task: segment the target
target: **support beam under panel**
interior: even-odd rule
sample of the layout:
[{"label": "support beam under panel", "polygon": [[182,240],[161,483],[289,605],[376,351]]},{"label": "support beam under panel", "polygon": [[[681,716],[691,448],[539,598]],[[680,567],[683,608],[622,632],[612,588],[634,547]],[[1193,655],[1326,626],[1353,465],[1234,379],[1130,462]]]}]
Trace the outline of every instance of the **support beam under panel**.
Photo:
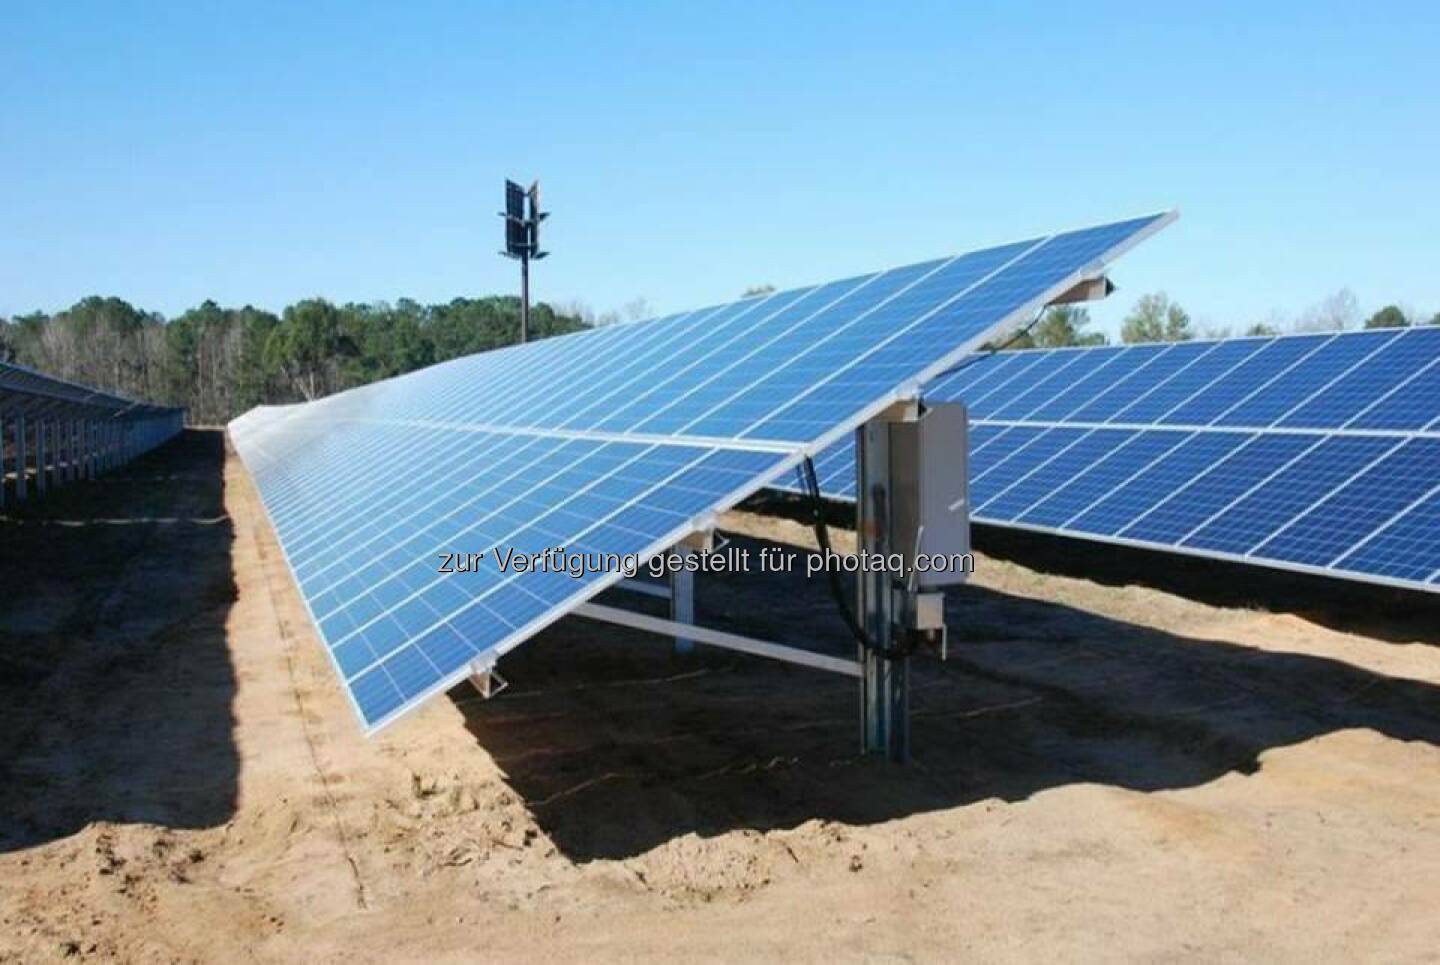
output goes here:
[{"label": "support beam under panel", "polygon": [[573,610],[574,615],[666,636],[684,635],[698,643],[854,677],[860,676],[861,666],[853,661],[701,626],[680,624],[673,621],[600,604],[586,603]]}]

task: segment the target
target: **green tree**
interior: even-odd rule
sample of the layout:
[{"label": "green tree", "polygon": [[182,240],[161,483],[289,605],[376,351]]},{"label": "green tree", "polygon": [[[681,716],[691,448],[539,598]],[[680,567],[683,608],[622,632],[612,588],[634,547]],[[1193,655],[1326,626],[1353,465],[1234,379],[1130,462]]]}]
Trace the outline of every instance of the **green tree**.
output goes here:
[{"label": "green tree", "polygon": [[270,333],[265,350],[266,364],[281,374],[292,389],[307,401],[319,398],[336,387],[341,363],[356,354],[354,342],[343,330],[341,313],[331,302],[316,298],[304,300],[286,308],[277,327]]},{"label": "green tree", "polygon": [[747,298],[772,294],[777,290],[774,285],[766,283],[747,287],[741,294],[741,298]]},{"label": "green tree", "polygon": [[1440,325],[1440,312],[1436,312],[1431,318],[1427,324],[1432,325]]},{"label": "green tree", "polygon": [[239,358],[235,367],[234,409],[227,414],[227,419],[240,414],[255,406],[278,400],[282,392],[275,384],[274,371],[267,365],[265,353],[271,334],[279,327],[280,319],[272,313],[248,305],[235,313],[236,326],[239,332],[240,349]]},{"label": "green tree", "polygon": [[1410,323],[1403,311],[1396,305],[1390,304],[1377,311],[1364,322],[1364,329],[1407,327]]},{"label": "green tree", "polygon": [[1045,348],[1104,345],[1107,340],[1103,333],[1084,331],[1091,321],[1087,308],[1070,305],[1060,305],[1049,308],[1029,333],[1034,346]]},{"label": "green tree", "polygon": [[347,361],[344,381],[348,385],[360,384],[401,374],[429,365],[434,361],[435,347],[425,330],[428,313],[425,307],[410,299],[402,299],[393,306],[385,303],[345,305],[341,310],[343,329],[358,351]]},{"label": "green tree", "polygon": [[1278,328],[1271,324],[1264,322],[1257,322],[1248,327],[1244,333],[1247,336],[1278,336],[1280,333]]},{"label": "green tree", "polygon": [[1178,303],[1172,302],[1164,292],[1142,295],[1129,315],[1123,320],[1121,333],[1122,341],[1126,343],[1184,341],[1193,337],[1190,316]]}]

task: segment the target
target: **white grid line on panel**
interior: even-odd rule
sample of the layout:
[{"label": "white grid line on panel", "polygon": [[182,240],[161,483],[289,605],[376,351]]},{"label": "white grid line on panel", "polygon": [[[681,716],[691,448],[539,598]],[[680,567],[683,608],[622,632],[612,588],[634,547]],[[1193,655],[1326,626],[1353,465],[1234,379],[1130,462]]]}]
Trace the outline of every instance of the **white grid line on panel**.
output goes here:
[{"label": "white grid line on panel", "polygon": [[[1123,414],[1166,385],[1218,349],[1221,343],[1212,343],[1209,348],[1199,352],[1196,357],[1185,363],[1137,396],[1104,422],[1108,425],[1114,425]],[[1176,350],[1187,344],[1194,343],[1176,343]]]},{"label": "white grid line on panel", "polygon": [[[493,652],[498,659],[529,638],[573,611],[574,607],[595,597],[623,579],[623,573],[607,571],[588,584],[581,585],[574,594],[504,637],[486,652]],[[448,690],[470,676],[469,667],[463,668],[440,680],[408,701],[402,706],[366,728],[367,735],[373,734],[422,706],[428,699]],[[716,504],[713,513],[724,512],[797,465],[801,458],[793,456],[780,463],[773,469],[758,476],[758,482],[742,484]],[[696,530],[702,518],[697,517],[676,528],[648,545],[640,554],[642,558],[654,555],[674,545]],[[342,680],[346,679],[337,667],[337,674]],[[357,718],[364,719],[357,709]]]},{"label": "white grid line on panel", "polygon": [[1327,567],[1338,567],[1342,561],[1360,550],[1406,516],[1410,512],[1435,496],[1440,490],[1440,481],[1395,513],[1357,542],[1343,551],[1328,563]]},{"label": "white grid line on panel", "polygon": [[1307,455],[1326,441],[1327,435],[1319,433],[1310,433],[1314,438],[1313,442],[1259,480],[1238,494],[1232,499],[1182,535],[1175,541],[1178,546],[1197,534],[1221,516],[1228,512]]},{"label": "white grid line on panel", "polygon": [[[739,434],[742,438],[765,422],[794,407],[804,399],[918,326],[1042,248],[1058,235],[1051,235],[1044,238],[965,288],[919,316],[881,341],[838,368],[824,379],[811,385],[788,402],[764,417],[754,421]],[[969,354],[978,338],[970,338],[961,349],[952,350],[943,362],[933,363],[913,378],[913,395],[918,398],[921,386],[935,374],[953,365],[955,360]],[[1032,313],[1034,302],[1044,298],[1043,305],[1054,297],[1052,293],[1057,286],[1053,286],[1045,294],[1009,314],[991,330],[997,331]],[[871,411],[879,411],[892,400],[888,398]],[[838,330],[816,343],[820,344],[838,335]]]},{"label": "white grid line on panel", "polygon": [[[1160,461],[1172,454],[1176,449],[1194,437],[1193,433],[1178,430],[1177,434],[1181,436],[1175,443],[1155,456],[1134,472],[1117,482],[1111,489],[1065,519],[1061,525],[1065,526],[1084,515],[1144,473]],[[1127,440],[1104,458],[1108,458],[1115,455],[1125,448],[1141,439],[1141,435],[1137,433],[1133,438]],[[1066,482],[1066,486],[1074,482],[1083,473],[1078,473]],[[1065,487],[1056,487],[1055,492],[1059,492]],[[1112,426],[1106,428],[1118,428]]]},{"label": "white grid line on panel", "polygon": [[[952,264],[962,256],[957,255],[943,260],[934,267],[849,320],[812,344],[820,344],[837,334],[848,329]],[[816,312],[782,332],[756,346],[745,355],[740,357],[666,406],[652,414],[652,418],[669,409],[693,393],[762,351],[820,313]],[[698,423],[783,367],[768,370],[764,375],[733,392],[724,399],[682,425],[681,432]],[[737,434],[737,438],[743,436],[743,432]]]},{"label": "white grid line on panel", "polygon": [[[1082,441],[1089,438],[1098,430],[1091,429],[1082,432],[1078,437],[1024,474],[1006,486],[979,506],[974,508],[978,512],[1030,477],[1039,470],[1048,465]],[[1002,460],[1002,464],[1017,453],[1013,453],[1006,460]],[[1036,439],[1045,437],[1044,433]],[[1029,445],[1015,452],[1021,451]]]},{"label": "white grid line on panel", "polygon": [[1177,431],[1195,433],[1261,432],[1274,435],[1313,435],[1318,433],[1344,437],[1379,437],[1440,438],[1440,433],[1426,430],[1362,429],[1335,429],[1275,426],[1249,423],[1222,426],[1211,423],[1200,424],[1118,423],[1084,421],[987,419],[976,419],[972,424],[1014,428],[1024,427],[1045,429],[1064,428],[1114,428],[1141,431]]},{"label": "white grid line on panel", "polygon": [[[1243,405],[1330,344],[1337,336],[1333,333],[1327,336],[1317,336],[1315,345],[1307,352],[1298,357],[1265,380],[1232,404],[1217,414],[1207,425],[1217,426],[1220,420],[1234,410]],[[1279,341],[1271,336],[1272,344]],[[1262,347],[1261,352],[1266,351]]]},{"label": "white grid line on panel", "polygon": [[[578,421],[588,412],[643,382],[654,374],[654,363],[673,356],[677,344],[693,337],[696,331],[705,327],[703,321],[683,332],[685,339],[673,338],[659,346],[647,347],[645,351],[618,370],[618,378],[601,382],[602,386],[612,386],[606,393],[583,404],[582,408],[562,420],[555,428],[563,429]],[[729,317],[721,324],[727,329],[753,313],[761,307],[791,292],[770,293],[734,316]],[[761,322],[793,305],[804,301],[819,289],[810,287],[769,315],[762,318]],[[587,398],[594,393],[586,392]]]},{"label": "white grid line on panel", "polygon": [[1363,408],[1340,426],[1343,428],[1362,418],[1369,412],[1416,379],[1430,370],[1440,365],[1440,355],[1425,365],[1420,367]]},{"label": "white grid line on panel", "polygon": [[[371,548],[397,530],[416,519],[436,505],[437,500],[432,500],[422,506],[413,508],[402,516],[397,514],[389,526],[345,550],[343,554],[308,574],[306,578],[307,583],[340,566],[346,565],[342,573],[314,590],[313,595],[317,597],[330,591],[357,573],[359,568],[348,565],[352,557]],[[541,445],[529,460],[503,477],[493,482],[442,516],[437,517],[431,525],[436,525],[455,516],[495,489],[528,470],[561,447],[546,447]],[[395,547],[391,544],[383,546],[381,553],[387,553]],[[529,443],[513,454],[524,456]],[[326,618],[332,614],[333,610],[326,613]]]},{"label": "white grid line on panel", "polygon": [[[1106,360],[1081,378],[1081,382],[1097,376],[1112,365],[1121,360],[1128,354],[1128,347],[1117,347],[1116,351]],[[1030,409],[1018,418],[1028,419],[1037,411],[1051,404],[1056,400],[1075,388],[1078,383],[1072,383],[1063,387],[1058,391]],[[1077,353],[1076,359],[1084,357]]]},{"label": "white grid line on panel", "polygon": [[[1080,354],[1076,354],[1065,363],[1036,383],[1027,389],[1010,402],[1004,404],[1009,406],[1013,402],[1019,402],[1031,393],[1054,380],[1070,370],[1070,367],[1085,358]],[[1057,396],[1074,386],[1074,383],[1056,382],[1050,390],[1050,395],[1047,395],[1041,402],[1031,406],[1024,415],[1027,415],[1031,412],[1046,405],[1050,405],[1051,400],[1056,399]]]},{"label": "white grid line on panel", "polygon": [[1152,514],[1176,500],[1182,498],[1189,489],[1223,468],[1225,464],[1240,456],[1252,445],[1265,437],[1265,433],[1252,430],[1236,429],[1233,433],[1238,436],[1244,435],[1249,437],[1225,456],[1222,460],[1195,476],[1179,488],[1133,518],[1116,532],[1116,536],[1123,536],[1125,532],[1138,525]]},{"label": "white grid line on panel", "polygon": [[1347,477],[1316,498],[1309,507],[1296,515],[1247,551],[1245,555],[1249,556],[1262,551],[1264,547],[1302,520],[1314,513],[1323,503],[1406,444],[1408,440],[1400,439]]},{"label": "white grid line on panel", "polygon": [[[538,449],[530,459],[501,478],[490,482],[480,491],[429,524],[435,526],[457,517],[474,504],[497,488],[511,481],[563,447],[563,443],[559,446]],[[417,518],[436,503],[432,502],[412,512],[387,529],[384,534],[374,536],[361,546],[352,549],[320,571],[311,574],[311,579],[343,563],[347,564],[355,554],[370,547],[384,535]],[[340,575],[312,592],[315,597],[329,592],[364,568],[364,564],[358,567],[350,566]],[[568,463],[564,468],[546,478],[546,482],[569,469],[592,453],[587,452]],[[496,513],[510,506],[522,496],[512,500],[475,521],[476,525],[487,520]],[[346,601],[325,612],[322,617],[327,618],[346,606],[352,601]],[[380,551],[381,557],[395,550],[396,545],[384,546]],[[430,555],[443,549],[442,543],[431,551]]]},{"label": "white grid line on panel", "polygon": [[[1140,362],[1139,365],[1124,375],[1117,381],[1104,387],[1096,394],[1087,399],[1078,402],[1071,412],[1077,412],[1104,399],[1104,397],[1134,379],[1138,378],[1153,365],[1157,365],[1172,352],[1178,343],[1173,343],[1151,350],[1151,346],[1143,344],[1130,345],[1124,354],[1139,354],[1143,351],[1148,353],[1149,357]],[[1094,425],[1108,425],[1104,422],[1095,422]],[[1066,421],[1065,424],[1076,424]]]},{"label": "white grid line on panel", "polygon": [[[644,373],[627,383],[624,389],[642,383],[642,389],[636,397],[625,401],[626,407],[643,398],[659,392],[684,373],[703,366],[712,358],[752,332],[772,321],[776,316],[792,309],[823,289],[828,285],[817,285],[773,311],[752,322],[746,327],[730,334],[728,338],[707,350],[706,354],[668,375],[657,384],[644,384]],[[882,277],[886,273],[878,273],[863,278],[826,304],[807,315],[799,324],[832,307]],[[596,407],[597,401],[560,425],[562,429]]]},{"label": "white grid line on panel", "polygon": [[[441,617],[425,628],[408,636],[406,643],[356,671],[344,679],[348,681],[356,680],[377,666],[382,666],[391,657],[427,634],[478,605],[484,605],[484,601],[500,589],[507,587],[522,575],[519,571],[510,574],[469,601],[464,605]],[[714,454],[716,450],[710,450],[699,454],[693,459],[677,468],[662,480],[652,484],[643,492],[604,516],[598,518],[588,526],[567,538],[572,541],[578,541],[624,511],[640,504],[671,481],[688,471]],[[611,477],[612,472],[601,479]],[[514,530],[509,536],[520,530]],[[574,494],[580,495],[583,490]]]},{"label": "white grid line on panel", "polygon": [[[340,646],[442,581],[443,575],[438,573],[435,578],[333,642],[332,648]],[[622,469],[631,465],[649,453],[649,449],[641,449],[619,465],[576,490],[568,499],[573,499],[588,492],[601,482],[609,479]],[[514,497],[451,537],[450,541],[458,540],[474,530],[482,523],[523,499],[522,495]],[[588,453],[579,457],[546,478],[545,482],[538,483],[536,488],[567,471],[586,457]],[[437,543],[430,550],[415,559],[430,559],[445,549],[445,543]],[[455,612],[442,617],[424,631],[410,635],[412,639],[417,638],[462,611]],[[527,524],[513,528],[496,542],[501,543],[513,537],[525,528]],[[374,663],[345,678],[350,680],[360,676]],[[393,573],[376,583],[376,587],[391,581],[394,577]],[[347,606],[347,602],[325,616],[332,615]],[[613,511],[611,515],[628,507],[627,504]],[[482,598],[478,597],[466,604],[465,608]],[[552,508],[559,509],[563,507],[563,503]],[[383,657],[375,662],[383,661]]]},{"label": "white grid line on panel", "polygon": [[1331,387],[1337,384],[1352,372],[1389,347],[1394,341],[1394,337],[1386,339],[1377,339],[1380,343],[1376,347],[1329,380],[1322,386],[1309,393],[1298,402],[1283,412],[1268,425],[1277,426],[1294,413],[1317,398]]}]

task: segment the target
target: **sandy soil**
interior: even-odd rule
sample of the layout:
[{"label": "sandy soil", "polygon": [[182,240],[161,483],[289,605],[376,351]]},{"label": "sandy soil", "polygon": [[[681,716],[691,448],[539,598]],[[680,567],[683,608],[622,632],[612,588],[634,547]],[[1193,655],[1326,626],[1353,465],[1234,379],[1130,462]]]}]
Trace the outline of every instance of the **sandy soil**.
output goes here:
[{"label": "sandy soil", "polygon": [[[71,488],[0,523],[0,960],[593,960],[598,957],[689,959],[1091,959],[1440,960],[1440,621],[1411,598],[1369,592],[1337,616],[1323,587],[1271,579],[1267,593],[1283,611],[1213,605],[1160,589],[1065,575],[1117,568],[1114,552],[1066,544],[980,558],[975,584],[950,599],[955,659],[915,665],[914,765],[904,769],[858,756],[854,681],[714,651],[676,658],[666,641],[568,618],[505,660],[511,690],[486,704],[461,687],[372,742],[361,737],[309,627],[247,478],[215,433],[190,433],[178,443],[93,486]],[[702,578],[698,603],[705,622],[846,654],[845,634],[821,585],[754,578]],[[780,516],[733,513],[724,522],[736,538],[810,545],[807,531]]]}]

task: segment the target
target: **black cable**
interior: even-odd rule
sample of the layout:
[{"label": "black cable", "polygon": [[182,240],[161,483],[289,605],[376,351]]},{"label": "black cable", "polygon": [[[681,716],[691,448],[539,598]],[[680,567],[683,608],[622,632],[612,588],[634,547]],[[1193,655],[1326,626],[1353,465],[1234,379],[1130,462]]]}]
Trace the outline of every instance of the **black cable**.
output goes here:
[{"label": "black cable", "polygon": [[[811,502],[812,523],[817,542],[825,559],[829,587],[844,621],[862,647],[891,659],[910,655],[909,648],[902,647],[882,648],[862,627],[851,610],[840,583],[838,570],[829,565],[829,557],[833,555],[824,516],[824,505],[816,476],[812,459],[806,456],[802,468],[802,477]],[[1042,308],[1031,322],[1014,332],[1005,341],[983,353],[974,353],[955,366],[936,375],[935,380],[959,371],[983,355],[990,355],[1002,351],[1027,334],[1044,316],[1046,309]]]},{"label": "black cable", "polygon": [[991,346],[983,352],[977,352],[973,353],[954,366],[938,374],[931,379],[932,382],[960,371],[980,358],[1003,351],[1015,342],[1029,333],[1043,317],[1049,306],[1040,310],[1032,321],[1014,332],[1003,342],[998,345]]},{"label": "black cable", "polygon": [[814,532],[823,557],[830,590],[842,617],[848,628],[862,647],[887,659],[896,659],[910,655],[909,649],[904,647],[884,647],[872,638],[856,618],[843,591],[838,570],[829,564],[833,553],[824,516],[824,503],[820,491],[812,459],[807,456],[803,463],[802,474],[810,500]]}]

